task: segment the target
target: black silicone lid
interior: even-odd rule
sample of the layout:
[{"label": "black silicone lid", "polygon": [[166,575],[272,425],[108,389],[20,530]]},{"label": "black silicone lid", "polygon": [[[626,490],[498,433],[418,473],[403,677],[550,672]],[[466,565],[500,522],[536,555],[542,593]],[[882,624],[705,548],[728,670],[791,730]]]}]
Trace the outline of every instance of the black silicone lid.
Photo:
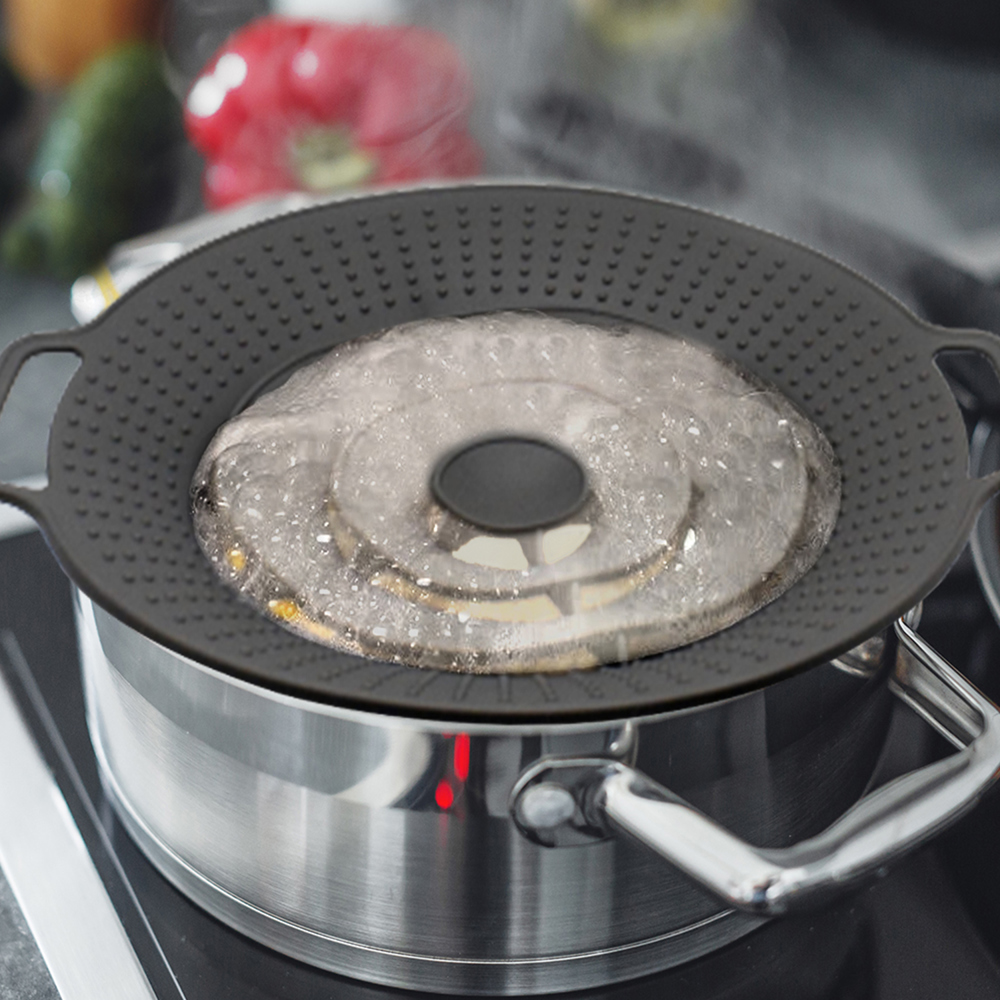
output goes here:
[{"label": "black silicone lid", "polygon": [[[0,400],[26,358],[46,350],[72,350],[84,358],[53,419],[46,490],[37,493],[5,485],[0,494],[36,515],[70,576],[103,606],[156,641],[235,676],[312,698],[392,713],[474,720],[550,721],[637,715],[733,694],[834,656],[870,636],[930,591],[960,551],[979,507],[996,487],[996,476],[970,480],[964,423],[933,358],[942,349],[971,348],[1000,360],[997,337],[975,331],[945,331],[923,324],[878,288],[831,260],[786,240],[695,210],[649,199],[577,188],[523,185],[480,185],[378,195],[338,203],[269,221],[204,247],[161,271],[80,332],[38,336],[14,344],[0,361]],[[196,543],[188,493],[195,467],[215,431],[264,385],[337,343],[419,318],[512,309],[635,321],[709,345],[786,394],[825,432],[841,464],[843,495],[838,524],[817,565],[784,595],[744,621],[701,642],[635,662],[555,675],[482,676],[421,669],[361,659],[309,642],[264,619],[219,580]]]}]

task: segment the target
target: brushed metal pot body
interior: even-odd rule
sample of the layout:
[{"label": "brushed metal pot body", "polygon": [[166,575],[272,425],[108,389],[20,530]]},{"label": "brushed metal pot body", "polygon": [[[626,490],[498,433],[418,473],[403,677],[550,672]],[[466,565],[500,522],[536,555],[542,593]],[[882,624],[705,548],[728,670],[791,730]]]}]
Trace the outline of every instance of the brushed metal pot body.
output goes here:
[{"label": "brushed metal pot body", "polygon": [[[583,838],[569,846],[549,847],[526,837],[511,816],[511,800],[520,776],[540,761],[568,757],[596,758],[631,767],[677,793],[752,844],[778,848],[822,831],[862,796],[883,744],[890,700],[879,655],[829,663],[757,691],[705,706],[637,719],[544,726],[471,725],[460,736],[454,723],[375,715],[290,697],[225,676],[157,645],[81,596],[78,613],[89,723],[107,788],[128,830],[167,879],[220,919],[265,944],[317,966],[390,985],[453,993],[523,993],[580,989],[665,969],[725,945],[758,926],[761,916],[736,911],[629,836]],[[437,790],[443,780],[456,792],[453,804],[442,809]],[[454,755],[459,741],[469,748],[467,769]]]}]

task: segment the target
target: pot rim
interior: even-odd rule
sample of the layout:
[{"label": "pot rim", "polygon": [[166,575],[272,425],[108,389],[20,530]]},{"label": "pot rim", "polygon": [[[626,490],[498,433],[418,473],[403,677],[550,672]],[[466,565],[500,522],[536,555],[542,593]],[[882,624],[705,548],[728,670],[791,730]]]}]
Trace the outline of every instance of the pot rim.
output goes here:
[{"label": "pot rim", "polygon": [[[800,674],[776,678],[766,684],[710,701],[653,712],[602,719],[577,720],[570,722],[556,720],[527,723],[520,721],[460,721],[391,713],[336,704],[292,694],[240,678],[198,661],[158,642],[123,621],[89,597],[81,588],[73,584],[74,600],[78,615],[82,615],[90,628],[101,637],[103,654],[103,640],[94,609],[99,610],[115,628],[123,629],[129,636],[150,646],[165,656],[213,681],[283,707],[360,725],[437,734],[443,732],[457,731],[472,736],[519,736],[566,735],[603,732],[630,725],[647,725],[701,713],[756,696],[785,682],[799,679]],[[808,669],[817,670],[829,667],[859,676],[858,671],[832,659]],[[885,672],[887,665],[883,663],[864,678],[870,680]],[[413,666],[412,670],[433,670]],[[870,639],[886,634],[881,631]]]}]

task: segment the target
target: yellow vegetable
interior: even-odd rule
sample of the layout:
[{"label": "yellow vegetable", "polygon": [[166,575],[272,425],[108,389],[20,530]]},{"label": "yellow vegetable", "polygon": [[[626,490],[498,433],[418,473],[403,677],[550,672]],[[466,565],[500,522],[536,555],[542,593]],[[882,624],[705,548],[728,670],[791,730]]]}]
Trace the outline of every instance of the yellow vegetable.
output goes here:
[{"label": "yellow vegetable", "polygon": [[745,0],[574,0],[577,9],[585,21],[601,40],[612,47],[627,49],[649,49],[683,47],[698,37],[718,29],[738,15]]},{"label": "yellow vegetable", "polygon": [[7,48],[11,61],[26,81],[38,87],[56,86],[70,82],[83,68],[108,47],[127,40],[152,37],[158,25],[161,0],[4,0]]}]

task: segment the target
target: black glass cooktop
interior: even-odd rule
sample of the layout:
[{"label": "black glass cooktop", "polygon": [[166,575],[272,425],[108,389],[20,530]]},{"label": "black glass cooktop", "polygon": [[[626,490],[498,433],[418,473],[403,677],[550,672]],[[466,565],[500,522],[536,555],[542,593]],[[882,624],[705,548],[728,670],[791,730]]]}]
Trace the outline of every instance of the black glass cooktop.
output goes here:
[{"label": "black glass cooktop", "polygon": [[[1000,831],[1000,798],[993,796],[945,837],[895,867],[883,878],[807,918],[777,920],[716,954],[666,973],[577,996],[637,999],[671,997],[695,1000],[758,1000],[783,996],[797,1000],[979,999],[1000,994],[1000,875],[990,853]],[[307,967],[251,942],[199,911],[154,870],[125,834],[103,794],[85,726],[69,588],[40,535],[30,534],[0,542],[0,666],[54,775],[156,996],[164,1000],[315,1000],[406,996],[405,992],[369,986]],[[1000,632],[992,622],[966,559],[927,602],[922,632],[996,698],[1000,692],[1000,676],[989,677],[989,666],[1000,660]],[[909,767],[940,751],[921,724],[903,711],[895,718],[882,767],[885,774]]]}]

